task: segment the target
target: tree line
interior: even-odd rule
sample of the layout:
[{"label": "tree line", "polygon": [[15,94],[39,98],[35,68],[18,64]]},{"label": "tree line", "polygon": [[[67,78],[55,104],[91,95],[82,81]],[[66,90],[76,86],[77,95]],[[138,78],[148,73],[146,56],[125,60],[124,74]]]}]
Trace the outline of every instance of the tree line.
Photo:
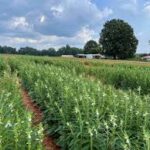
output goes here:
[{"label": "tree line", "polygon": [[15,48],[14,48],[7,46],[0,46],[0,53],[5,54],[15,54],[28,55],[43,56],[55,56],[68,55],[72,55],[81,54],[83,53],[83,49],[78,48],[69,46],[70,45],[67,45],[62,47],[57,50],[55,48],[51,48],[42,50],[38,50],[34,48],[30,47],[25,47],[21,48],[18,50]]}]

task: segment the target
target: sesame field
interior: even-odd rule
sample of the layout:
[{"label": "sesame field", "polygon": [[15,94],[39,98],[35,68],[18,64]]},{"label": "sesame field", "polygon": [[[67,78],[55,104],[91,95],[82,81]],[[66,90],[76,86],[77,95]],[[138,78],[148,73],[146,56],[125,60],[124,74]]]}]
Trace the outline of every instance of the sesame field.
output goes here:
[{"label": "sesame field", "polygon": [[150,150],[150,63],[146,62],[111,60],[93,60],[74,58],[48,57],[43,57],[11,55],[0,55],[0,150],[55,150],[59,149],[64,150]]}]

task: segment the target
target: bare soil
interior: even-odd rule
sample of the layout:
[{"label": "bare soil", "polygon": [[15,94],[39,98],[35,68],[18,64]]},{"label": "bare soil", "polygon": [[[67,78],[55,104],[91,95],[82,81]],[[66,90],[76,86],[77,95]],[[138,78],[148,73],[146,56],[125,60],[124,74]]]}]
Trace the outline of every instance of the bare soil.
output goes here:
[{"label": "bare soil", "polygon": [[[43,114],[39,107],[36,105],[37,104],[33,102],[33,101],[26,90],[22,89],[22,97],[23,103],[26,108],[33,113],[33,116],[32,121],[33,125],[38,125],[41,121],[42,123]],[[60,150],[60,147],[57,145],[56,144],[53,138],[49,136],[46,133],[43,140],[43,144],[46,150]]]}]

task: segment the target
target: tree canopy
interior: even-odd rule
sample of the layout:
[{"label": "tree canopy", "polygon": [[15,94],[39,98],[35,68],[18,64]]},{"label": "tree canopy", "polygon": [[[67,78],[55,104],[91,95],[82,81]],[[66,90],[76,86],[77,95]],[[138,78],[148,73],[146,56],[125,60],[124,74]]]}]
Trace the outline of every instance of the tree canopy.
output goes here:
[{"label": "tree canopy", "polygon": [[75,47],[71,47],[68,45],[65,46],[60,48],[59,48],[57,52],[58,55],[74,55],[83,53],[83,50]]},{"label": "tree canopy", "polygon": [[99,39],[100,44],[102,44],[104,52],[105,55],[111,56],[115,59],[117,58],[122,59],[129,58],[133,57],[136,51],[137,45],[138,45],[138,41],[134,34],[133,28],[126,22],[122,21],[124,20],[116,19],[112,19],[114,20],[107,21],[104,26],[104,27],[101,32],[100,37],[100,41]]},{"label": "tree canopy", "polygon": [[101,48],[99,44],[97,44],[97,42],[93,40],[89,40],[85,45],[84,48],[84,53],[87,54],[96,54],[101,52]]},{"label": "tree canopy", "polygon": [[38,55],[38,51],[34,48],[28,47],[23,47],[25,48],[20,48],[18,52],[19,54],[28,55]]},{"label": "tree canopy", "polygon": [[16,54],[17,53],[16,48],[14,48],[7,46],[0,46],[0,53],[11,54]]}]

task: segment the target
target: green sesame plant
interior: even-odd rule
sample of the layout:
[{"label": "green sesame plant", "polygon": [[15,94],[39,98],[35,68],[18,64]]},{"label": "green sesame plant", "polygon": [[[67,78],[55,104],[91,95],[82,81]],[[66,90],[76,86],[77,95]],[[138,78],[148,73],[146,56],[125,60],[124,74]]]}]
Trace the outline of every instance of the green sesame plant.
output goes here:
[{"label": "green sesame plant", "polygon": [[31,63],[20,66],[19,74],[23,84],[30,93],[35,102],[37,102],[43,111],[44,115],[43,123],[44,127],[51,136],[55,138],[58,144],[64,149],[69,149],[73,150],[77,149],[88,149],[92,150],[97,149],[141,149],[146,150],[149,146],[149,140],[150,120],[149,122],[150,108],[149,110],[150,105],[149,101],[150,97],[148,95],[141,97],[140,92],[138,95],[132,91],[124,92],[118,89],[119,90],[114,89],[112,86],[104,85],[100,82],[93,81],[85,78],[85,77],[65,68],[59,67],[54,66],[56,65],[45,65]]},{"label": "green sesame plant", "polygon": [[40,132],[42,127],[38,127],[34,128],[30,126],[32,125],[31,118],[31,113],[27,111],[23,105],[19,82],[18,83],[18,79],[16,75],[11,75],[9,71],[4,71],[4,75],[0,77],[0,150],[33,150],[38,149],[36,150],[41,150],[43,149],[42,142],[43,136],[43,132]]}]

